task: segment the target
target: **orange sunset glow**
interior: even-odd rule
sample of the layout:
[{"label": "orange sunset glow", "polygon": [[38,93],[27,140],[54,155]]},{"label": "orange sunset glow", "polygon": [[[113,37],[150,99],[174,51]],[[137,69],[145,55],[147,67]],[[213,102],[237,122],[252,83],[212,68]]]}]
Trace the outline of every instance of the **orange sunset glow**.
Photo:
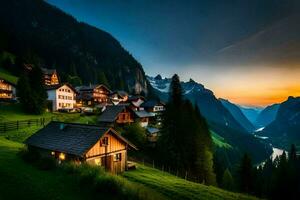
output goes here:
[{"label": "orange sunset glow", "polygon": [[290,96],[300,96],[300,83],[299,79],[300,75],[300,69],[295,67],[291,68],[277,67],[275,68],[259,66],[255,67],[252,67],[250,71],[249,68],[227,68],[221,69],[223,73],[219,73],[220,68],[213,70],[211,69],[209,76],[203,76],[208,72],[199,70],[195,79],[199,82],[205,85],[205,87],[212,90],[218,98],[224,98],[241,105],[250,106],[260,106],[264,107],[271,104],[283,102]]}]

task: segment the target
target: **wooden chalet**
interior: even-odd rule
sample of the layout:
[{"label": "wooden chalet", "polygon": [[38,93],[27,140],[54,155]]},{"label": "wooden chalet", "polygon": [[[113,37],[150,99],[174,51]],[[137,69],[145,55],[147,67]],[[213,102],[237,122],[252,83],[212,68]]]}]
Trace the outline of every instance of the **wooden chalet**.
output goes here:
[{"label": "wooden chalet", "polygon": [[147,127],[146,130],[147,135],[147,139],[151,146],[155,146],[157,142],[159,135],[160,130],[154,127]]},{"label": "wooden chalet", "polygon": [[15,83],[12,82],[0,77],[0,99],[1,101],[5,101],[14,100],[16,97],[16,87]]},{"label": "wooden chalet", "polygon": [[123,103],[127,101],[128,99],[128,93],[124,91],[115,91],[110,94],[110,98],[112,102],[114,105],[118,105],[119,103]]},{"label": "wooden chalet", "polygon": [[127,169],[127,151],[129,148],[137,150],[137,148],[114,130],[112,128],[99,126],[78,124],[57,122],[50,122],[49,124],[27,139],[25,142],[29,150],[37,150],[41,156],[48,157],[54,157],[60,162],[67,160],[74,161],[79,163],[86,162],[90,164],[101,166],[113,173],[120,173]]},{"label": "wooden chalet", "polygon": [[76,88],[76,89],[79,94],[77,98],[77,105],[82,106],[93,106],[96,104],[101,104],[106,105],[109,101],[109,95],[111,94],[111,90],[107,87],[106,86],[101,84],[102,85],[98,85],[82,86]]},{"label": "wooden chalet", "polygon": [[135,111],[144,110],[144,108],[140,106],[145,102],[145,98],[142,96],[129,96],[126,102],[129,104],[131,109]]},{"label": "wooden chalet", "polygon": [[139,123],[141,125],[139,126],[146,127],[147,127],[149,123],[150,119],[155,117],[155,114],[153,113],[148,112],[144,110],[137,110],[133,111],[135,115],[134,114],[135,118],[135,121]]},{"label": "wooden chalet", "polygon": [[145,102],[140,106],[144,107],[145,110],[149,112],[160,113],[158,112],[163,112],[165,109],[165,104],[159,101],[151,100]]},{"label": "wooden chalet", "polygon": [[118,104],[120,105],[106,106],[106,108],[100,116],[98,120],[98,123],[103,124],[110,125],[112,126],[116,124],[123,125],[121,124],[126,124],[134,122],[134,114],[131,109],[128,108],[128,104]]},{"label": "wooden chalet", "polygon": [[162,120],[162,114],[165,110],[165,104],[159,101],[151,100],[145,102],[140,106],[143,107],[145,111],[149,112],[155,115],[155,117],[151,118],[153,123],[155,123],[160,124]]},{"label": "wooden chalet", "polygon": [[58,75],[56,71],[56,69],[52,69],[42,68],[41,69],[43,73],[44,84],[47,86],[57,85],[60,84]]}]

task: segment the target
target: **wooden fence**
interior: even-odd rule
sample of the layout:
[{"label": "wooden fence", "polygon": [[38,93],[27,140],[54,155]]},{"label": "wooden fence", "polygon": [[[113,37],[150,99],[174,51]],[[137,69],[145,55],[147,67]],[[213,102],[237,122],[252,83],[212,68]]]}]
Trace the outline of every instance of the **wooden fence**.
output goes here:
[{"label": "wooden fence", "polygon": [[34,127],[43,126],[50,122],[51,121],[55,119],[51,117],[52,118],[41,118],[25,120],[11,121],[5,122],[1,122],[0,125],[0,133],[5,133],[5,132],[17,130],[30,127]]},{"label": "wooden fence", "polygon": [[195,176],[193,176],[191,172],[189,170],[185,170],[172,167],[171,167],[168,165],[163,164],[154,160],[150,161],[150,160],[139,159],[131,157],[129,159],[144,166],[159,170],[159,171],[171,174],[179,178],[180,178],[194,182],[199,183],[205,184],[205,183],[200,181],[199,177]]}]

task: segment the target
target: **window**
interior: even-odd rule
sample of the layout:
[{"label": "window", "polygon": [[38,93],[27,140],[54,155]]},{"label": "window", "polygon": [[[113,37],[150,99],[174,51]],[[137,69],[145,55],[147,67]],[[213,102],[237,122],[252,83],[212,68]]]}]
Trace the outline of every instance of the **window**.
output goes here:
[{"label": "window", "polygon": [[108,144],[108,137],[104,137],[101,142],[101,146],[107,146]]},{"label": "window", "polygon": [[121,153],[118,153],[114,155],[114,161],[116,162],[117,161],[121,161]]}]

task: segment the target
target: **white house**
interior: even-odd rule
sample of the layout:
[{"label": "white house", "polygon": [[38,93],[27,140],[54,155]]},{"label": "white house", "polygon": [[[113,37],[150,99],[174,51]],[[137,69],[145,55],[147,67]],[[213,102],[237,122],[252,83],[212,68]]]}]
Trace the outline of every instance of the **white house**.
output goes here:
[{"label": "white house", "polygon": [[71,110],[73,109],[75,104],[76,104],[76,90],[69,84],[60,84],[58,85],[57,85],[46,87],[47,92],[48,96],[48,100],[52,102],[52,111],[65,110]]}]

